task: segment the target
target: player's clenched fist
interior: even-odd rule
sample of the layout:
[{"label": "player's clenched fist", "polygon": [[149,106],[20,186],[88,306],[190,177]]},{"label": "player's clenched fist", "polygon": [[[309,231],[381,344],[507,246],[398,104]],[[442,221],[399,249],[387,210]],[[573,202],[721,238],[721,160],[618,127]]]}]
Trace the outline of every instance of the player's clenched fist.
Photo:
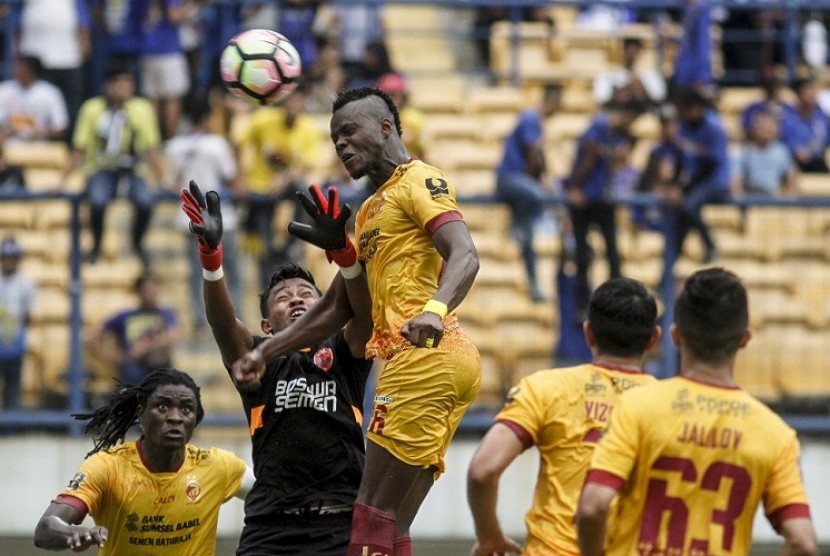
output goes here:
[{"label": "player's clenched fist", "polygon": [[260,381],[266,369],[266,364],[260,351],[255,349],[247,353],[233,364],[231,371],[232,377],[238,389],[242,391],[252,391],[257,389],[261,386]]},{"label": "player's clenched fist", "polygon": [[408,340],[415,346],[420,347],[432,348],[437,347],[444,333],[444,329],[441,316],[430,312],[423,312],[404,324],[401,330],[401,335]]},{"label": "player's clenched fist", "polygon": [[85,550],[92,546],[103,547],[107,539],[108,531],[106,527],[94,526],[96,527],[73,526],[72,534],[67,539],[67,544],[69,548],[76,552],[80,552]]},{"label": "player's clenched fist", "polygon": [[471,551],[470,556],[505,556],[511,554],[521,554],[522,548],[518,543],[506,537],[502,536],[501,538],[495,539],[491,542],[480,541],[476,543]]}]

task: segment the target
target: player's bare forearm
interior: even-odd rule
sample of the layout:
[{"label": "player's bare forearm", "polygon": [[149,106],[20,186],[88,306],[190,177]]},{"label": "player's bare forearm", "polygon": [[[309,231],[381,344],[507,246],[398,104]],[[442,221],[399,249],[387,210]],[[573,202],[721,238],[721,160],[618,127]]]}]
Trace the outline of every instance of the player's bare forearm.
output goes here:
[{"label": "player's bare forearm", "polygon": [[817,552],[817,542],[815,533],[812,522],[808,517],[787,519],[781,524],[780,531],[785,540],[785,545],[782,552],[782,556],[814,556]]},{"label": "player's bare forearm", "polygon": [[609,487],[593,483],[589,483],[584,486],[580,499],[576,518],[578,542],[582,556],[603,556],[604,548],[606,529],[606,523],[611,502],[616,492]]},{"label": "player's bare forearm", "polygon": [[206,318],[221,354],[224,365],[228,368],[237,360],[253,348],[253,337],[249,330],[237,319],[225,278],[214,281],[203,280],[203,290]]},{"label": "player's bare forearm", "polygon": [[432,240],[438,251],[446,262],[437,291],[433,298],[446,304],[449,311],[453,310],[463,301],[470,289],[478,272],[480,264],[476,249],[465,223],[459,220],[445,224],[433,233]]},{"label": "player's bare forearm", "polygon": [[39,548],[56,551],[70,549],[77,551],[93,546],[103,546],[107,539],[107,529],[103,527],[86,527],[80,524],[83,518],[77,510],[68,504],[52,503],[40,519],[36,527],[34,537],[34,544]]},{"label": "player's bare forearm", "polygon": [[336,278],[329,290],[298,319],[290,326],[281,330],[258,346],[259,350],[266,365],[278,358],[288,353],[311,346],[324,340],[345,326],[352,316],[352,312],[345,289],[345,285],[337,286],[338,279]]},{"label": "player's bare forearm", "polygon": [[345,337],[353,356],[361,358],[365,357],[365,346],[371,336],[373,328],[372,311],[372,304],[368,284],[364,270],[357,278],[345,279],[339,272],[332,284],[332,288],[337,287],[338,282],[342,282],[351,311],[352,316],[346,326]]}]

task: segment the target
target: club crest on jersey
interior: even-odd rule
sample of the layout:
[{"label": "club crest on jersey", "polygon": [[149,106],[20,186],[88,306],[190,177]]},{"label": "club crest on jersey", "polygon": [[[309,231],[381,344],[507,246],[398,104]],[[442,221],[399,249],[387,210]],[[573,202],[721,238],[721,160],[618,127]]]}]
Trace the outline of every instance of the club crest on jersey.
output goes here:
[{"label": "club crest on jersey", "polygon": [[201,493],[201,488],[200,484],[196,478],[192,477],[187,483],[185,489],[185,493],[187,497],[191,502],[195,502],[199,497]]},{"label": "club crest on jersey", "polygon": [[430,195],[433,200],[440,197],[445,197],[449,196],[449,188],[446,180],[439,178],[427,178],[425,181],[425,185],[430,193]]},{"label": "club crest on jersey", "polygon": [[332,366],[334,361],[334,357],[332,349],[329,347],[324,347],[316,351],[312,359],[315,365],[324,371],[329,371]]},{"label": "club crest on jersey", "polygon": [[86,474],[82,472],[77,472],[68,483],[68,489],[75,491],[78,490],[81,484],[86,478]]}]

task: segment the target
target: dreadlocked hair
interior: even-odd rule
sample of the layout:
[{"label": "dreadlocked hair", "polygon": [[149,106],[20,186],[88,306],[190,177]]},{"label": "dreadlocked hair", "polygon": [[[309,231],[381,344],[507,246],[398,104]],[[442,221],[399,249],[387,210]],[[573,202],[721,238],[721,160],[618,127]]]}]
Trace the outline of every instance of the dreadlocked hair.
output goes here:
[{"label": "dreadlocked hair", "polygon": [[176,369],[168,368],[159,368],[149,373],[139,385],[130,385],[118,380],[118,391],[102,406],[89,413],[71,414],[76,420],[87,421],[85,433],[93,435],[94,448],[84,457],[88,457],[100,451],[108,449],[124,441],[127,431],[138,422],[139,409],[146,406],[148,398],[161,386],[170,385],[183,385],[192,390],[196,398],[196,425],[200,423],[204,416],[204,410],[201,402],[200,389],[189,375]]}]

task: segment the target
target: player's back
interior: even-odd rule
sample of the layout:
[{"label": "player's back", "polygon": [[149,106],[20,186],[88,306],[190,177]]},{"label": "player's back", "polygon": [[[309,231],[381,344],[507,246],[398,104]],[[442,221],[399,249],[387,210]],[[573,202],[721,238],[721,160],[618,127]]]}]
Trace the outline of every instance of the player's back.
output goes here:
[{"label": "player's back", "polygon": [[592,480],[597,469],[619,477],[631,476],[621,495],[614,534],[609,539],[608,555],[661,554],[737,555],[748,554],[755,511],[762,496],[772,523],[807,512],[806,499],[798,470],[798,444],[795,432],[767,407],[738,388],[722,387],[678,377],[633,391],[623,396],[610,430],[592,461]]},{"label": "player's back", "polygon": [[509,394],[507,404],[495,419],[509,426],[526,446],[536,445],[540,453],[540,472],[535,491],[533,504],[525,519],[528,531],[523,554],[527,556],[550,554],[553,549],[558,554],[578,554],[574,517],[579,496],[595,445],[604,433],[611,415],[623,391],[653,382],[654,378],[646,373],[606,366],[586,364],[571,368],[541,370],[523,379]]}]

